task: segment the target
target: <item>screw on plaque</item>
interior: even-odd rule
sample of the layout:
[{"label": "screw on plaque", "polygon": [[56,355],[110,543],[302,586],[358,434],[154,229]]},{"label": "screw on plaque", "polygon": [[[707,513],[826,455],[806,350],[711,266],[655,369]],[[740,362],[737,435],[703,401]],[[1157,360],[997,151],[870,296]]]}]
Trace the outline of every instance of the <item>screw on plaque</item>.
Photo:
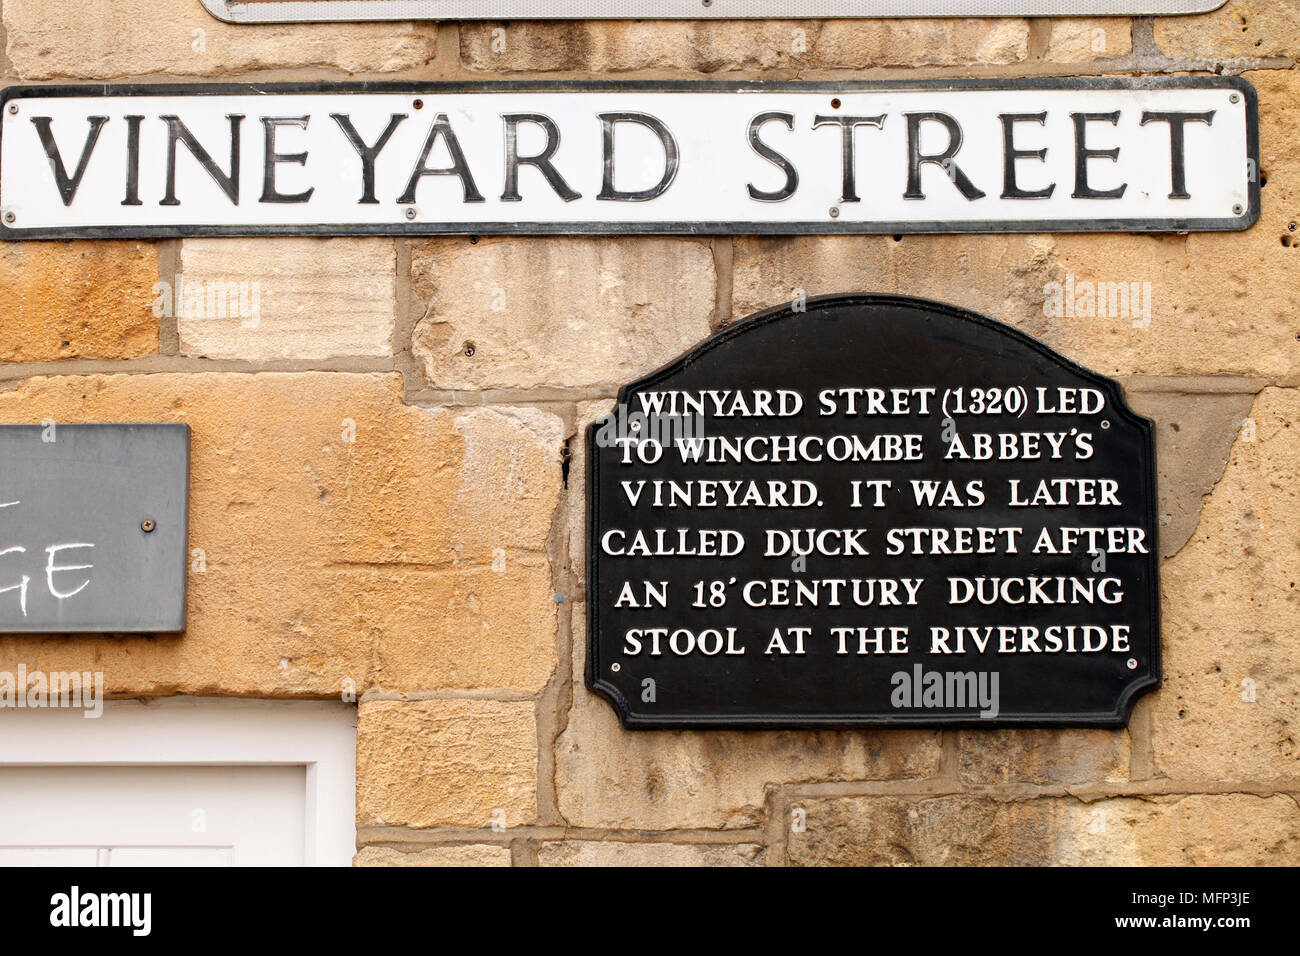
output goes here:
[{"label": "screw on plaque", "polygon": [[1238,94],[1232,93],[1229,98],[1231,103],[1238,103],[1240,98]]},{"label": "screw on plaque", "polygon": [[153,532],[156,528],[156,523],[154,519],[150,517],[146,517],[141,522],[140,526],[142,531],[149,533]]},{"label": "screw on plaque", "polygon": [[838,206],[832,206],[829,210],[829,214],[831,218],[838,218],[840,214],[840,210]]},{"label": "screw on plaque", "polygon": [[1136,670],[1139,665],[1138,661],[1134,658],[1129,658],[1127,661],[1127,665],[1128,669],[1132,670]]},{"label": "screw on plaque", "polygon": [[616,673],[621,670],[621,664],[616,662],[611,664],[611,671]]},{"label": "screw on plaque", "polygon": [[16,219],[16,215],[12,211],[8,211],[4,213],[4,221],[7,223],[13,223]]},{"label": "screw on plaque", "polygon": [[1234,215],[1241,215],[1244,211],[1244,207],[1240,204],[1234,204],[1232,210]]},{"label": "screw on plaque", "polygon": [[413,207],[408,207],[405,212],[405,218],[409,220],[415,219],[417,215],[417,210]]},{"label": "screw on plaque", "polygon": [[13,115],[15,115],[18,113],[19,109],[18,105],[15,103],[9,104],[8,112]]}]

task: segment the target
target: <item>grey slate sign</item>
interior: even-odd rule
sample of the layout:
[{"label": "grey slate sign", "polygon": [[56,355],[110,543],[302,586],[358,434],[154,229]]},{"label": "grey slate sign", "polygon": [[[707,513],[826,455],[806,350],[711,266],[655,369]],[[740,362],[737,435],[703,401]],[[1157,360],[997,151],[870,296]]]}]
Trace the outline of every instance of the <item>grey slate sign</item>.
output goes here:
[{"label": "grey slate sign", "polygon": [[0,633],[175,632],[184,630],[187,557],[189,426],[185,424],[68,424],[0,425]]}]

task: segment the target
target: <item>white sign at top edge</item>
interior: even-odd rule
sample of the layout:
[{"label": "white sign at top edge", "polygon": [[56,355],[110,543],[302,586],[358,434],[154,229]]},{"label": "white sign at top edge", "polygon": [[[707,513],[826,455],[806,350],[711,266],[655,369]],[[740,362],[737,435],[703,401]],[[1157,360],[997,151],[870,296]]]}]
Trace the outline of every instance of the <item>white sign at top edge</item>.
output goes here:
[{"label": "white sign at top edge", "polygon": [[243,0],[202,0],[203,5],[218,19],[234,23],[353,21],[590,19],[746,19],[960,17],[1175,15],[1210,12],[1222,6],[1227,0],[782,0],[534,0],[509,0],[490,4],[477,0]]}]

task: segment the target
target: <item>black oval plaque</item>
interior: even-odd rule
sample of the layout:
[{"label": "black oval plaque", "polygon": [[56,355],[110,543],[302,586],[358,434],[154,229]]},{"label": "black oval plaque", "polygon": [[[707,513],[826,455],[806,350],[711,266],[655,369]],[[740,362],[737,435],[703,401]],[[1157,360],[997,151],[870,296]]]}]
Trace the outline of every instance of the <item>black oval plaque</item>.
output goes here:
[{"label": "black oval plaque", "polygon": [[1158,594],[1152,423],[1128,410],[1118,383],[1085,370],[1013,328],[952,306],[897,296],[856,295],[819,298],[764,312],[734,324],[666,367],[621,390],[616,411],[588,429],[589,479],[588,685],[611,699],[626,727],[1123,725],[1135,696],[1159,682]]}]

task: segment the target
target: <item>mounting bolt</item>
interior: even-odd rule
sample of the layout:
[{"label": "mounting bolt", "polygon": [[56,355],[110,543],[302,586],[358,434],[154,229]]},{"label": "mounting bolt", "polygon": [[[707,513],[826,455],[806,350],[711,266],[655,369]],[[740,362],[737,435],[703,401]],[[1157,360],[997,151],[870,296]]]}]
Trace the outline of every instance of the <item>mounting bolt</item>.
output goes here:
[{"label": "mounting bolt", "polygon": [[1233,214],[1240,216],[1244,211],[1244,207],[1240,204],[1235,204],[1232,208]]},{"label": "mounting bolt", "polygon": [[19,110],[18,104],[14,103],[11,103],[8,108],[8,112],[12,115],[16,115]]},{"label": "mounting bolt", "polygon": [[408,207],[405,211],[405,219],[412,220],[416,218],[417,213],[416,209],[412,207]]},{"label": "mounting bolt", "polygon": [[838,218],[840,214],[840,210],[838,206],[832,206],[829,210],[829,214],[831,218]]},{"label": "mounting bolt", "polygon": [[1235,104],[1239,102],[1240,98],[1237,93],[1232,93],[1229,98],[1230,102]]},{"label": "mounting bolt", "polygon": [[1128,669],[1132,670],[1136,670],[1139,666],[1138,661],[1134,658],[1130,658],[1126,661]]},{"label": "mounting bolt", "polygon": [[147,517],[141,521],[140,528],[146,533],[152,533],[156,528],[156,524],[155,520],[149,517]]},{"label": "mounting bolt", "polygon": [[616,662],[611,665],[611,671],[616,673],[621,670],[621,664]]},{"label": "mounting bolt", "polygon": [[16,221],[16,215],[12,211],[8,211],[4,213],[4,221],[11,224]]}]

